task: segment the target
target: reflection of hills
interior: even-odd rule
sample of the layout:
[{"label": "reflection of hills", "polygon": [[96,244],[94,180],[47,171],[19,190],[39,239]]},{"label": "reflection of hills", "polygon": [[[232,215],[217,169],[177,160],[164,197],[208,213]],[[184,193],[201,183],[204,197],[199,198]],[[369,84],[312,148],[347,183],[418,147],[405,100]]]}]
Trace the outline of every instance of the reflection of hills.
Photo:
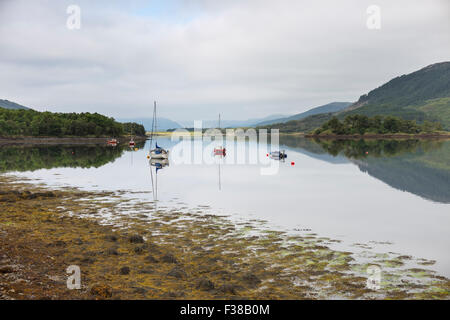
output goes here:
[{"label": "reflection of hills", "polygon": [[[109,147],[101,145],[52,145],[16,146],[2,146],[0,149],[0,172],[17,171],[32,171],[40,169],[47,169],[59,167],[79,167],[83,168],[98,167],[102,166],[114,160],[122,155],[124,151],[129,150],[128,146],[123,146]],[[145,142],[136,142],[136,147],[142,147]]]},{"label": "reflection of hills", "polygon": [[438,202],[446,203],[450,203],[450,171],[434,167],[430,167],[420,160],[420,158],[414,159],[409,159],[401,157],[395,158],[372,158],[362,161],[355,161],[361,171],[366,172],[370,175],[380,180],[397,189],[415,194],[424,198]]},{"label": "reflection of hills", "polygon": [[341,164],[350,162],[344,156],[338,155],[332,155],[325,150],[317,143],[312,140],[293,136],[280,136],[280,149],[283,149],[283,146],[286,146],[286,149],[290,149],[308,156],[312,158],[324,161],[335,164]]},{"label": "reflection of hills", "polygon": [[[313,140],[290,137],[291,141],[285,142],[284,138],[279,142],[289,146],[293,145],[295,150],[307,154],[315,154],[317,158],[332,163],[336,163],[334,156],[344,158],[345,157],[358,166],[360,170],[384,182],[394,188],[411,193],[430,200],[443,203],[450,203],[450,141],[390,140],[358,140]],[[297,148],[304,148],[304,150],[297,150]],[[327,152],[328,158],[324,156]]]}]

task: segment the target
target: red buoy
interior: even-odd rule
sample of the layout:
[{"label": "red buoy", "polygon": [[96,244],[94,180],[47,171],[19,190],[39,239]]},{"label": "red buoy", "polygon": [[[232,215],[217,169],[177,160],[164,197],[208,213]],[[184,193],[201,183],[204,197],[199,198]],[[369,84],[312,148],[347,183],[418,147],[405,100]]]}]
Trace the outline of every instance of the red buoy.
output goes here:
[{"label": "red buoy", "polygon": [[291,166],[294,166],[295,164],[295,162],[293,160],[291,163]]}]

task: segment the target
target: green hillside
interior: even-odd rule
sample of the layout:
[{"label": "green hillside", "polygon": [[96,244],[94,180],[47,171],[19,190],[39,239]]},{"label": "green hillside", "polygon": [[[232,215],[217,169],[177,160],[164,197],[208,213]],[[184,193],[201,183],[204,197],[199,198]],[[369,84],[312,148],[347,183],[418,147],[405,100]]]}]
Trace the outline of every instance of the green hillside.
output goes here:
[{"label": "green hillside", "polygon": [[397,107],[402,107],[422,104],[428,100],[437,98],[450,97],[450,62],[442,62],[430,65],[415,72],[397,77],[364,95],[362,95],[357,103],[353,107],[363,104],[367,104],[380,106],[384,104],[393,105]]},{"label": "green hillside", "polygon": [[334,115],[341,121],[350,115],[364,115],[369,117],[382,116],[392,116],[407,120],[415,120],[418,124],[422,124],[426,121],[435,122],[440,122],[443,129],[450,131],[450,62],[441,62],[426,67],[410,74],[399,76],[381,86],[360,97],[358,101],[347,108],[341,111],[333,113],[326,113],[310,116],[300,120],[283,123],[261,126],[265,128],[279,128],[281,132],[309,132],[320,126],[331,119]]},{"label": "green hillside", "polygon": [[356,114],[365,115],[371,117],[378,115],[388,116],[387,115],[400,117],[407,120],[415,120],[419,123],[426,121],[441,122],[444,129],[450,130],[450,62],[443,62],[431,65],[410,74],[401,76],[396,78],[360,97],[359,101],[354,104],[342,112],[338,114],[338,118],[342,119],[349,115]]},{"label": "green hillside", "polygon": [[0,137],[23,136],[39,136],[44,137],[48,136],[61,137],[66,137],[70,136],[83,137],[94,136],[92,137],[113,136],[119,136],[132,134],[135,135],[145,135],[145,130],[143,126],[135,123],[119,123],[112,118],[96,113],[64,113],[38,112],[30,109],[28,110],[21,109],[15,110],[0,108]]}]

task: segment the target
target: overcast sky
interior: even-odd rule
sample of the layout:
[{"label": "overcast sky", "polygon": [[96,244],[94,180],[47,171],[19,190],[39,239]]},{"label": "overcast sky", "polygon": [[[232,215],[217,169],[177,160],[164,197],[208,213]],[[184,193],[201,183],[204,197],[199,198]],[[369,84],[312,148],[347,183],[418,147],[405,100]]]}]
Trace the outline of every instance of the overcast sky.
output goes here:
[{"label": "overcast sky", "polygon": [[[414,71],[432,63],[450,60],[450,1],[446,0],[343,0],[315,1],[293,0],[159,0],[155,1],[81,0],[0,0],[0,99],[7,99],[41,110],[68,112],[94,111],[115,117],[151,117],[153,100],[158,100],[160,116],[176,120],[215,119],[219,111],[224,119],[241,119],[261,117],[276,113],[293,114],[333,101],[355,101],[363,94],[396,76]],[[67,6],[77,4],[81,10],[81,28],[73,31],[67,28]],[[381,30],[367,29],[367,7],[374,4],[381,8]]]}]

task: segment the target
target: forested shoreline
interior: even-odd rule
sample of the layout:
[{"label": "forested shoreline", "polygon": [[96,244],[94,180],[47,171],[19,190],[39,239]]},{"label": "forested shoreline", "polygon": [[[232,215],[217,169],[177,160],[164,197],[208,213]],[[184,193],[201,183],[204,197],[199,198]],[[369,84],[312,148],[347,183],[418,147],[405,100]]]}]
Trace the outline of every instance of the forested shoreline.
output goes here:
[{"label": "forested shoreline", "polygon": [[120,123],[109,117],[96,113],[91,113],[87,112],[81,113],[64,113],[42,112],[31,110],[13,110],[0,108],[0,137],[19,137],[23,136],[28,137],[116,137],[129,135],[138,136],[145,136],[145,127],[136,123]]},{"label": "forested shoreline", "polygon": [[325,123],[320,127],[316,129],[311,133],[314,135],[366,135],[407,134],[426,134],[437,133],[444,130],[439,122],[432,122],[426,121],[422,124],[417,124],[415,120],[407,120],[392,116],[385,117],[381,116],[370,117],[363,115],[349,115],[342,121],[335,117]]}]

